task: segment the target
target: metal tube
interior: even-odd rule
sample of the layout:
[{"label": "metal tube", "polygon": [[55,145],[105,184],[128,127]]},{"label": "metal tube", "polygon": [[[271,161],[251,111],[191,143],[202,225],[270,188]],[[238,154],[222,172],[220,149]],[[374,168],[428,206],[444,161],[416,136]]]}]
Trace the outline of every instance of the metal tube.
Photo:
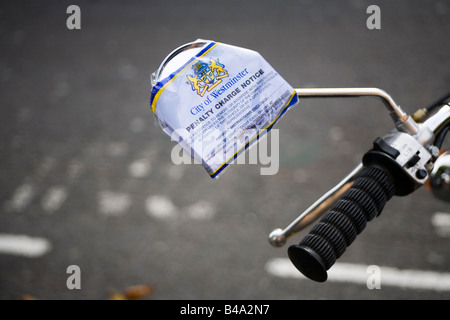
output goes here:
[{"label": "metal tube", "polygon": [[396,126],[400,131],[408,133],[412,135],[416,134],[418,130],[418,126],[395,102],[391,96],[383,90],[376,88],[300,88],[295,90],[299,98],[336,97],[357,97],[372,96],[381,98],[389,113],[393,119]]},{"label": "metal tube", "polygon": [[447,126],[450,122],[450,104],[444,104],[438,112],[428,118],[423,124],[423,125],[429,129],[436,135],[441,131],[443,127]]},{"label": "metal tube", "polygon": [[332,189],[325,194],[305,211],[295,220],[288,226],[284,230],[280,229],[276,229],[271,232],[269,236],[269,242],[276,247],[282,247],[286,242],[287,238],[297,233],[305,228],[319,218],[329,210],[352,185],[362,172],[363,166],[361,162],[351,173]]}]

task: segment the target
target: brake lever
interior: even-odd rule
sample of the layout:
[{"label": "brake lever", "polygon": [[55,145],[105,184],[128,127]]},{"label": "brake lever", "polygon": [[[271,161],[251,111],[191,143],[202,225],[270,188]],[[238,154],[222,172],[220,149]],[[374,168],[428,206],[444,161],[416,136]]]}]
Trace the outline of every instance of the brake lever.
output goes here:
[{"label": "brake lever", "polygon": [[318,219],[330,209],[352,185],[357,178],[359,177],[363,170],[363,165],[361,162],[355,169],[333,188],[326,193],[318,200],[306,210],[296,219],[284,229],[279,228],[272,231],[269,236],[269,243],[276,247],[282,247],[287,242],[287,238],[301,231]]}]

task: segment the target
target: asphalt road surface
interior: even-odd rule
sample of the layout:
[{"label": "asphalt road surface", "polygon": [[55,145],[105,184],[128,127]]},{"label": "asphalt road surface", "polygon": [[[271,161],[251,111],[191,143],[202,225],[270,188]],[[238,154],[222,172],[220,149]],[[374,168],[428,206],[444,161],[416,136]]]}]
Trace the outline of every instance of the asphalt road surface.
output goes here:
[{"label": "asphalt road surface", "polygon": [[[261,165],[231,165],[218,180],[212,180],[200,165],[175,165],[170,158],[175,145],[156,123],[149,106],[150,76],[167,54],[180,45],[201,37],[256,50],[294,87],[378,87],[388,92],[409,114],[450,90],[450,2],[442,1],[177,1],[1,1],[0,11],[0,299],[107,299],[133,285],[147,285],[152,289],[145,299],[450,299],[449,204],[433,198],[424,187],[408,197],[394,197],[380,216],[372,221],[338,261],[335,278],[321,284],[299,277],[287,261],[287,246],[301,241],[302,233],[290,239],[285,248],[273,248],[266,239],[272,229],[285,226],[349,172],[371,146],[374,139],[387,133],[394,125],[381,102],[373,98],[301,100],[276,126],[279,131],[279,169],[276,175],[260,175]],[[380,9],[380,29],[368,29],[366,8],[375,3]],[[72,15],[65,12],[71,3],[80,6],[80,29],[68,29],[66,22]]]}]

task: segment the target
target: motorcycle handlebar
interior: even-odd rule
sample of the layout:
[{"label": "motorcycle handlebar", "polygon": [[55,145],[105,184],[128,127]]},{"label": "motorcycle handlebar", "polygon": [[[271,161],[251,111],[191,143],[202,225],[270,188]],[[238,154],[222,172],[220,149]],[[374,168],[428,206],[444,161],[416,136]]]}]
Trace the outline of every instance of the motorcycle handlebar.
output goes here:
[{"label": "motorcycle handlebar", "polygon": [[355,240],[356,236],[364,230],[366,223],[380,214],[386,203],[395,193],[395,186],[392,178],[389,173],[377,167],[366,167],[351,187],[331,209],[299,244],[289,247],[288,254],[290,259],[297,269],[307,277],[318,282],[325,282],[328,276],[327,271],[344,252],[349,245]]},{"label": "motorcycle handlebar", "polygon": [[[450,104],[444,104],[439,111],[428,117],[426,121],[416,125],[419,129],[414,135],[399,129],[409,127],[402,124],[382,138],[377,138],[373,144],[373,148],[364,155],[361,165],[356,169],[337,186],[328,193],[309,209],[284,230],[276,229],[269,235],[269,241],[276,246],[281,246],[286,242],[286,238],[312,222],[317,216],[316,212],[321,214],[331,208],[321,220],[299,244],[289,247],[288,252],[289,257],[298,270],[310,279],[320,282],[325,282],[328,276],[327,271],[345,251],[366,226],[367,222],[380,214],[386,203],[394,196],[404,196],[411,193],[424,184],[429,178],[430,171],[439,154],[440,144],[450,127]],[[334,205],[327,203],[336,201],[338,192],[343,195]],[[346,186],[353,181],[350,188]],[[311,93],[317,95],[315,91]]]}]

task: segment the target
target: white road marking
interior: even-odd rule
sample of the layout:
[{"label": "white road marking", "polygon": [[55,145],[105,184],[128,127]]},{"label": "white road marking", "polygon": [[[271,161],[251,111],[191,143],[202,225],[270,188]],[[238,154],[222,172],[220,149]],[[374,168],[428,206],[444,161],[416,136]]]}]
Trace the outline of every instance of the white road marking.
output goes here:
[{"label": "white road marking", "polygon": [[41,162],[38,167],[36,171],[36,175],[38,178],[42,178],[46,176],[54,167],[56,163],[56,159],[54,157],[50,156],[47,155]]},{"label": "white road marking", "polygon": [[167,174],[170,179],[175,181],[179,181],[183,176],[185,168],[181,165],[173,165],[173,164],[167,167]]},{"label": "white road marking", "polygon": [[32,184],[28,183],[25,183],[17,188],[14,193],[12,197],[7,204],[7,209],[10,210],[20,212],[22,211],[29,205],[33,198],[35,194],[35,190]]},{"label": "white road marking", "polygon": [[[379,266],[380,270],[380,279],[381,289],[384,285],[410,289],[416,289],[442,291],[450,291],[450,273],[445,273],[428,271],[408,270],[403,270],[395,268],[383,266]],[[368,265],[353,264],[347,263],[335,263],[328,271],[328,281],[337,282],[342,282],[360,284],[366,286],[367,281],[372,274],[368,271]],[[265,267],[266,272],[277,277],[289,278],[306,279],[293,265],[289,259],[285,258],[276,258],[268,261]]]},{"label": "white road marking", "polygon": [[188,217],[194,220],[204,220],[211,219],[215,214],[217,210],[216,209],[212,204],[205,200],[199,200],[199,201],[186,208],[184,211],[187,216]]},{"label": "white road marking", "polygon": [[24,235],[0,234],[0,253],[13,255],[22,256],[33,258],[39,257],[47,253],[51,250],[51,243],[47,239],[35,237]]},{"label": "white road marking", "polygon": [[147,159],[140,159],[133,162],[129,165],[129,173],[132,177],[137,178],[142,178],[146,177],[150,174],[151,170],[151,164],[149,160]]},{"label": "white road marking", "polygon": [[438,212],[437,212],[432,216],[431,221],[432,225],[433,225],[438,236],[445,237],[450,237],[450,213]]},{"label": "white road marking", "polygon": [[129,147],[127,143],[118,141],[117,141],[109,143],[106,147],[106,151],[109,156],[113,157],[117,157],[124,156],[128,151]]},{"label": "white road marking", "polygon": [[42,208],[48,213],[50,214],[58,210],[62,205],[65,201],[67,197],[67,191],[66,187],[62,186],[52,186],[47,192],[44,196],[41,201]]},{"label": "white road marking", "polygon": [[128,194],[120,192],[102,191],[98,193],[98,205],[100,214],[107,216],[117,216],[125,214],[131,205],[131,198]]},{"label": "white road marking", "polygon": [[69,180],[73,180],[79,177],[84,169],[85,166],[83,162],[79,160],[76,159],[71,161],[70,162],[67,168],[67,175],[69,179]]},{"label": "white road marking", "polygon": [[170,220],[179,217],[179,211],[177,207],[173,203],[169,197],[160,195],[154,195],[156,196],[151,196],[147,198],[145,204],[148,215],[156,218],[162,220]]}]

